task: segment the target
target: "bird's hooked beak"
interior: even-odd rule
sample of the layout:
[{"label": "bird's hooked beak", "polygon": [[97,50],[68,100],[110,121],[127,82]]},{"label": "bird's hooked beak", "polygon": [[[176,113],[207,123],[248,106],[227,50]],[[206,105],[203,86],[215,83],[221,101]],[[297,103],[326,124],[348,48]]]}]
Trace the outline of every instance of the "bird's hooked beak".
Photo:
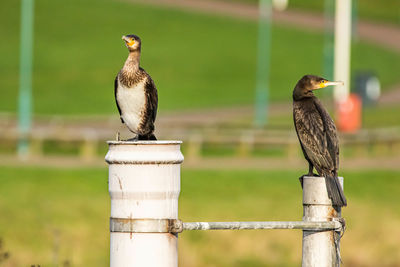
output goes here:
[{"label": "bird's hooked beak", "polygon": [[328,86],[337,85],[342,85],[343,87],[344,83],[343,81],[329,81],[323,80],[325,81],[321,81],[319,85],[319,88],[315,88],[317,89],[324,88]]},{"label": "bird's hooked beak", "polygon": [[132,38],[128,37],[124,35],[122,36],[122,40],[124,40],[127,44],[128,46],[132,46],[135,42],[136,41]]}]

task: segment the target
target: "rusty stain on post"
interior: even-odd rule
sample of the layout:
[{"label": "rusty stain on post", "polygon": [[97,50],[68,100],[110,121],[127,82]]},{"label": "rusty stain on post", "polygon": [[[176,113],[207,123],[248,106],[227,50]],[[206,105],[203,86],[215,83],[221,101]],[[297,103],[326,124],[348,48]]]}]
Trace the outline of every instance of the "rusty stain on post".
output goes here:
[{"label": "rusty stain on post", "polygon": [[110,218],[110,232],[131,233],[177,233],[182,232],[182,223],[180,220],[172,219],[141,219],[119,218]]}]

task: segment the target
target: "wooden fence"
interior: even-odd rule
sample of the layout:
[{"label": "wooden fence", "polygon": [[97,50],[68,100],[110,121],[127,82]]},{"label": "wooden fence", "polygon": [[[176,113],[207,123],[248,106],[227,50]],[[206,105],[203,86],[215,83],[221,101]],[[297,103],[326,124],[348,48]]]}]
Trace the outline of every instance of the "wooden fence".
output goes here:
[{"label": "wooden fence", "polygon": [[[270,151],[277,151],[278,156],[289,158],[297,157],[301,152],[294,129],[262,129],[226,126],[199,126],[191,125],[187,127],[180,125],[163,125],[157,133],[159,139],[165,140],[178,138],[183,141],[183,149],[187,158],[192,160],[206,155],[209,148],[216,150],[228,149],[231,156],[248,157],[258,153],[268,156]],[[31,141],[30,154],[36,157],[46,154],[46,143],[61,144],[67,144],[74,147],[76,151],[83,160],[89,161],[101,156],[105,149],[104,144],[105,140],[114,139],[119,128],[126,137],[133,135],[119,125],[109,124],[91,126],[84,123],[72,124],[55,122],[41,125],[34,127],[29,135],[25,137]],[[393,128],[362,130],[354,134],[340,134],[341,151],[352,156],[387,155],[400,154],[400,127]],[[10,146],[8,150],[12,150],[20,137],[15,125],[4,123],[0,125],[0,154],[2,144]]]}]

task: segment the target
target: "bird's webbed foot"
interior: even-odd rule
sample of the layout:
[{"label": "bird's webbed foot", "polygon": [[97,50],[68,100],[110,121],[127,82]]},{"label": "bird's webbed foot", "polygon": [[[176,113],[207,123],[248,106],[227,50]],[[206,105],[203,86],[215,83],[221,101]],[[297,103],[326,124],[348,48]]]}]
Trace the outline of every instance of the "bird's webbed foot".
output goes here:
[{"label": "bird's webbed foot", "polygon": [[135,142],[139,140],[139,135],[136,135],[135,137],[125,140],[128,141]]}]

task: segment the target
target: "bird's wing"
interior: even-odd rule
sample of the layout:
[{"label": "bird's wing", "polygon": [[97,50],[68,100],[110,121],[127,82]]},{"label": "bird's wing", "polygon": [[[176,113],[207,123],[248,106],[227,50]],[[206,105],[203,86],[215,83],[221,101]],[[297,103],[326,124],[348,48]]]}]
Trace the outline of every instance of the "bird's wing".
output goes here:
[{"label": "bird's wing", "polygon": [[316,97],[315,105],[317,108],[320,114],[325,118],[324,121],[324,126],[326,134],[328,150],[333,161],[335,168],[336,172],[339,166],[339,142],[337,134],[337,130],[333,120],[332,119],[329,114],[322,105],[322,103]]},{"label": "bird's wing", "polygon": [[119,106],[117,97],[118,85],[118,74],[115,79],[114,86],[114,94],[116,103],[120,116],[121,122],[124,123],[124,120],[122,118],[121,110]]},{"label": "bird's wing", "polygon": [[158,103],[158,95],[156,87],[154,82],[149,75],[145,85],[146,89],[146,94],[147,102],[149,103],[148,110],[149,114],[148,114],[154,124],[155,119],[156,119]]},{"label": "bird's wing", "polygon": [[295,125],[299,139],[303,148],[309,159],[320,174],[321,170],[330,170],[333,168],[334,164],[328,150],[328,145],[326,132],[324,126],[323,120],[321,116],[315,109],[313,113],[303,109],[299,109],[294,113]]}]

